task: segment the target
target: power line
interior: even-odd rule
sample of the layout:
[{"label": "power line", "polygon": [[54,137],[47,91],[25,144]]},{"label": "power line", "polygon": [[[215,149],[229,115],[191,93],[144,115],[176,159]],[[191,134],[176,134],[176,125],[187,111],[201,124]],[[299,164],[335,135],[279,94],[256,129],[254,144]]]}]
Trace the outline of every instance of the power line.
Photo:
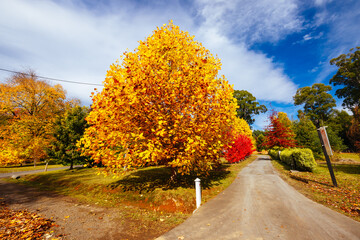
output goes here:
[{"label": "power line", "polygon": [[[40,76],[36,75],[38,78],[54,81],[64,82],[69,83],[80,84],[85,85],[102,86],[103,86],[102,84],[90,83],[81,82],[73,81],[66,80],[53,78],[45,77]],[[22,74],[30,76],[30,74],[25,73],[11,70],[0,68],[0,71],[3,71],[13,73]]]}]

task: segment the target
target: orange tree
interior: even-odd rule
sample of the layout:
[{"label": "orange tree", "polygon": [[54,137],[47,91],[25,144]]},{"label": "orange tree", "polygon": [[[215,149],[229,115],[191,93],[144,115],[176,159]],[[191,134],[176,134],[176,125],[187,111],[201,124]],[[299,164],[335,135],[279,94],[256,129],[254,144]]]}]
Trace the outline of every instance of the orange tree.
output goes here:
[{"label": "orange tree", "polygon": [[214,164],[220,163],[219,158],[225,145],[233,140],[228,137],[235,134],[227,134],[240,128],[236,119],[236,100],[232,97],[233,89],[228,83],[223,76],[219,77],[218,72],[221,67],[220,59],[216,58],[187,32],[182,31],[171,22],[157,29],[144,41],[140,41],[134,52],[125,52],[119,61],[111,65],[106,77],[103,90],[99,93],[93,95],[92,110],[87,118],[90,127],[86,130],[80,145],[84,153],[91,156],[95,162],[102,162],[106,167],[106,172],[121,173],[123,168],[130,169],[152,165],[164,165],[170,167],[174,174],[206,173],[213,168]]},{"label": "orange tree", "polygon": [[46,149],[51,137],[51,133],[55,117],[62,112],[63,112],[66,106],[65,99],[65,92],[60,85],[51,86],[47,83],[38,79],[34,72],[30,71],[26,73],[18,73],[13,75],[6,83],[0,84],[0,146],[2,147],[0,151],[0,165],[17,164],[25,160],[30,159],[36,163],[36,161],[46,156]]}]

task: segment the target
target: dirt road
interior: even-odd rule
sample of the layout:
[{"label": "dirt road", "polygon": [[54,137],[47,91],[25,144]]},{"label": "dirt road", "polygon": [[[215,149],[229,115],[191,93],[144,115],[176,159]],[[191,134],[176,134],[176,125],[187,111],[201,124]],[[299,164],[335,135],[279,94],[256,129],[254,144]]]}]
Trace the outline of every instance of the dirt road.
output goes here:
[{"label": "dirt road", "polygon": [[168,240],[179,239],[183,240],[210,239],[257,239],[287,239],[296,240],[331,239],[338,240],[342,239],[355,240],[360,240],[360,223],[327,208],[310,200],[299,193],[280,178],[274,170],[268,157],[262,156],[242,170],[238,177],[232,185],[214,199],[208,202],[186,221],[166,234],[158,238],[158,240]]},{"label": "dirt road", "polygon": [[[40,169],[38,170],[34,170],[18,172],[2,173],[0,173],[0,178],[8,178],[14,176],[22,176],[32,174],[43,172],[44,172],[44,169]],[[65,167],[52,168],[48,168],[47,171],[55,171],[65,169],[69,169],[69,166],[65,166]],[[81,167],[83,166],[81,165],[75,165],[74,168]]]}]

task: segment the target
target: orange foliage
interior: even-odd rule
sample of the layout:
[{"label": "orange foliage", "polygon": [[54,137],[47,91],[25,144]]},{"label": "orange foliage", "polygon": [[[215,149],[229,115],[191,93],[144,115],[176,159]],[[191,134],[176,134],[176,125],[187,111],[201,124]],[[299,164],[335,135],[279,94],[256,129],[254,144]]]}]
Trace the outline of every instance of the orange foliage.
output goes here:
[{"label": "orange foliage", "polygon": [[0,84],[0,145],[5,146],[1,148],[0,157],[0,165],[15,164],[21,163],[24,159],[32,159],[35,161],[46,156],[45,148],[50,141],[51,133],[56,115],[61,113],[66,106],[65,99],[65,92],[60,85],[51,86],[45,82],[38,80],[35,74],[31,71],[28,73],[20,73],[13,76],[4,84]]},{"label": "orange foliage", "polygon": [[83,153],[89,155],[97,162],[102,162],[110,172],[121,173],[124,166],[128,169],[151,165],[167,165],[183,175],[192,172],[207,172],[212,169],[213,163],[219,163],[223,148],[232,140],[225,137],[229,131],[236,131],[236,101],[232,96],[233,90],[224,77],[217,77],[221,66],[220,60],[213,55],[191,36],[171,23],[155,30],[152,35],[140,44],[134,52],[125,52],[121,61],[111,65],[107,73],[102,92],[93,95],[92,111],[88,116],[87,120],[91,127],[87,129],[81,143]]}]

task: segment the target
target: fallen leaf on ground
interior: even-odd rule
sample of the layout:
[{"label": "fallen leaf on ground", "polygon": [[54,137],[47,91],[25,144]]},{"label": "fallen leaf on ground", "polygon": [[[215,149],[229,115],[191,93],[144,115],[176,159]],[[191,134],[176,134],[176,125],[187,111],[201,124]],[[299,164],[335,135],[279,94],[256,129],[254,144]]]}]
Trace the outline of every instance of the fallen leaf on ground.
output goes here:
[{"label": "fallen leaf on ground", "polygon": [[55,225],[54,221],[49,219],[43,218],[38,214],[29,212],[25,210],[19,210],[15,211],[8,208],[4,202],[0,202],[0,239],[8,240],[17,239],[43,239],[43,235],[45,234],[48,229]]}]

